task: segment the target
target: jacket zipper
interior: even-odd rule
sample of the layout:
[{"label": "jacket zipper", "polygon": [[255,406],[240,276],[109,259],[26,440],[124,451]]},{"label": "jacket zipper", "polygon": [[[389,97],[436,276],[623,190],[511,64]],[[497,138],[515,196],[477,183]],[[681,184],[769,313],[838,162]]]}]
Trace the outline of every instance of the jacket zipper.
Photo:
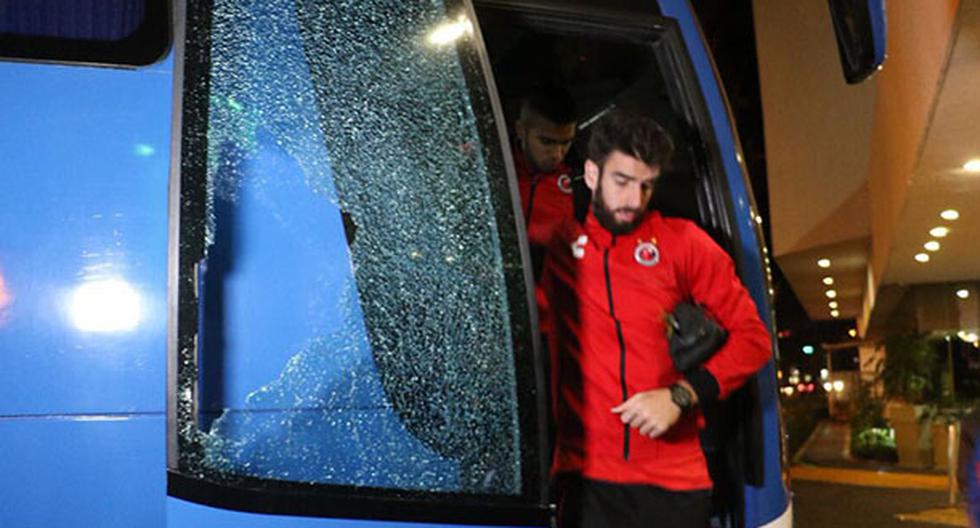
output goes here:
[{"label": "jacket zipper", "polygon": [[[620,380],[622,396],[622,401],[625,402],[628,398],[628,393],[626,381],[626,349],[621,324],[615,314],[611,284],[609,265],[609,253],[610,249],[606,248],[604,252],[604,269],[609,308],[610,314],[615,324],[620,352]],[[623,456],[624,460],[629,460],[629,453],[630,449],[629,440],[630,436],[629,431],[630,427],[629,424],[624,424],[623,435],[624,435],[623,446]],[[613,236],[612,245],[615,245],[615,236]]]},{"label": "jacket zipper", "polygon": [[533,206],[535,195],[536,189],[540,181],[539,175],[534,175],[536,176],[532,176],[531,185],[529,195],[528,204],[525,213],[525,218],[526,226],[530,226],[531,215],[533,211]]}]

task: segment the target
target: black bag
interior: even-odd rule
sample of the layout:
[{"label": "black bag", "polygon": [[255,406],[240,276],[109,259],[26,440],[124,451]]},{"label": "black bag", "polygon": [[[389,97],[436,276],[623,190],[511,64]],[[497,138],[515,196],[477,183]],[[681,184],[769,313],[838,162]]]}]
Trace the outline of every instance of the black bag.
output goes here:
[{"label": "black bag", "polygon": [[674,311],[667,315],[668,327],[669,352],[677,370],[683,374],[695,369],[712,356],[727,340],[728,333],[697,305],[689,301],[682,301],[675,306]]}]

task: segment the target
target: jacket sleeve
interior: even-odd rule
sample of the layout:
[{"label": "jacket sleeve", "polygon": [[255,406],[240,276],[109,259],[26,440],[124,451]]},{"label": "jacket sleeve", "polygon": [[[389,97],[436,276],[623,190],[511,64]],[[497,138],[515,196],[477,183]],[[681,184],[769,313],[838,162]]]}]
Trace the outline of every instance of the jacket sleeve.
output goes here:
[{"label": "jacket sleeve", "polygon": [[726,342],[700,369],[688,375],[688,379],[701,401],[725,398],[768,362],[772,356],[771,338],[759,316],[755,304],[736,274],[732,260],[705,232],[692,223],[688,223],[684,233],[687,240],[683,274],[691,298],[705,309],[729,334]]}]

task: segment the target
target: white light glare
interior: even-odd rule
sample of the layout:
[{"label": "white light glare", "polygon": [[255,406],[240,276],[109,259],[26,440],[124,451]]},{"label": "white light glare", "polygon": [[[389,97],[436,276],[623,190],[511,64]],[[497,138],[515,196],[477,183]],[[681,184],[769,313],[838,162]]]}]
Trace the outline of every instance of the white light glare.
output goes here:
[{"label": "white light glare", "polygon": [[854,328],[848,330],[848,334],[851,338],[855,338],[857,336],[857,332],[856,329],[852,329]]},{"label": "white light glare", "polygon": [[973,173],[980,173],[980,159],[971,159],[964,164],[963,167],[966,171]]},{"label": "white light glare", "polygon": [[956,292],[956,296],[961,299],[966,299],[969,297],[970,293],[968,289],[962,288],[963,289],[958,289]]},{"label": "white light glare", "polygon": [[845,387],[845,385],[844,381],[840,380],[836,380],[834,381],[833,382],[833,390],[838,393],[843,391]]},{"label": "white light glare", "polygon": [[820,258],[817,262],[818,267],[823,268],[828,268],[832,265],[830,259],[824,258]]},{"label": "white light glare", "polygon": [[929,232],[930,235],[937,238],[942,238],[948,235],[950,229],[944,226],[939,226],[931,229]]},{"label": "white light glare", "polygon": [[930,258],[929,254],[923,253],[919,253],[914,256],[915,260],[921,263],[924,263],[929,262]]},{"label": "white light glare", "polygon": [[827,277],[823,277],[822,281],[824,285],[830,286],[834,284],[834,278],[830,276],[825,276]]},{"label": "white light glare", "polygon": [[940,243],[934,240],[930,240],[923,244],[924,249],[928,251],[933,252],[938,251],[941,247]]},{"label": "white light glare", "polygon": [[827,380],[829,377],[829,370],[826,368],[822,368],[820,371],[820,376],[821,380]]},{"label": "white light glare", "polygon": [[465,35],[472,33],[473,28],[472,24],[464,15],[456,20],[444,23],[433,29],[428,36],[428,43],[435,45],[445,45],[454,42]]},{"label": "white light glare", "polygon": [[831,309],[838,309],[839,305],[837,301],[831,301],[828,303],[828,307]]},{"label": "white light glare", "polygon": [[141,315],[141,302],[139,294],[128,282],[117,279],[110,279],[83,283],[74,289],[70,297],[69,311],[72,322],[79,330],[91,332],[119,332],[132,330],[139,323]]},{"label": "white light glare", "polygon": [[945,220],[953,221],[959,219],[959,212],[954,209],[943,210],[940,214],[940,217]]},{"label": "white light glare", "polygon": [[828,381],[823,383],[823,387],[826,393],[827,392],[831,392],[833,388],[833,384],[832,383]]},{"label": "white light glare", "polygon": [[836,290],[830,289],[824,292],[827,298],[833,299],[837,297],[837,293]]},{"label": "white light glare", "polygon": [[839,317],[840,314],[838,310],[832,310],[830,313],[831,316],[835,318]]}]

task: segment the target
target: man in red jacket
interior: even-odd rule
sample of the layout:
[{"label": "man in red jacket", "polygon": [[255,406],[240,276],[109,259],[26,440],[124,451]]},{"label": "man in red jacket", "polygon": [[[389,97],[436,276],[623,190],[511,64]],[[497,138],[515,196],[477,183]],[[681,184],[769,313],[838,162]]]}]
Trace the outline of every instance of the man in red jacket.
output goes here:
[{"label": "man in red jacket", "polygon": [[[564,222],[549,247],[541,284],[553,309],[551,343],[558,433],[552,470],[558,484],[560,527],[705,527],[709,523],[711,482],[697,432],[704,422],[697,404],[727,396],[771,358],[770,338],[728,255],[691,221],[664,217],[647,209],[657,179],[672,154],[670,138],[652,119],[615,113],[596,125],[590,140],[584,178],[593,195],[592,209],[584,223]],[[726,343],[700,367],[683,375],[676,370],[669,356],[666,316],[680,300],[694,300],[729,333]]]}]

